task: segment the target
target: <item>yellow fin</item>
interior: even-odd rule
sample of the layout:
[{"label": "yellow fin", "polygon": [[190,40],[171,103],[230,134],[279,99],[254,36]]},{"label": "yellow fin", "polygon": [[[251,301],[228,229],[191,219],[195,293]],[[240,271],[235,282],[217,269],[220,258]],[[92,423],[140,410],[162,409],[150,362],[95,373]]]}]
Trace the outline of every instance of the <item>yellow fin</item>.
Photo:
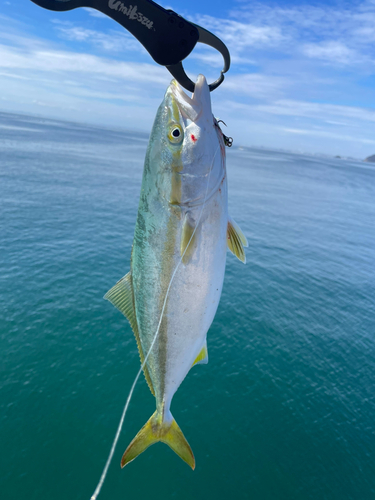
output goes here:
[{"label": "yellow fin", "polygon": [[121,467],[123,467],[133,460],[150,446],[155,443],[160,441],[165,443],[183,460],[194,470],[195,466],[195,461],[193,453],[188,443],[181,430],[174,419],[168,422],[163,422],[162,415],[157,410],[138,433],[126,449],[121,461]]},{"label": "yellow fin", "polygon": [[197,364],[207,364],[208,362],[208,358],[207,343],[205,343],[205,344],[199,353],[192,365],[192,367]]},{"label": "yellow fin", "polygon": [[[133,294],[131,271],[129,273],[120,280],[105,294],[104,298],[111,302],[128,320],[132,328],[137,342],[141,363],[142,364],[145,358],[140,341],[137,321],[135,312]],[[150,389],[151,393],[155,395],[150,375],[147,366],[145,366],[144,371],[145,377]]]},{"label": "yellow fin", "polygon": [[229,249],[238,259],[244,263],[246,263],[246,258],[244,248],[248,246],[247,240],[243,233],[239,227],[233,219],[229,218],[228,222],[227,231],[227,244]]},{"label": "yellow fin", "polygon": [[[195,225],[194,221],[187,212],[183,225],[181,235],[181,239],[180,252],[181,256],[183,256],[182,260],[183,264],[187,264],[191,260],[195,247],[197,231],[194,234]],[[193,232],[194,236],[192,238]]]}]

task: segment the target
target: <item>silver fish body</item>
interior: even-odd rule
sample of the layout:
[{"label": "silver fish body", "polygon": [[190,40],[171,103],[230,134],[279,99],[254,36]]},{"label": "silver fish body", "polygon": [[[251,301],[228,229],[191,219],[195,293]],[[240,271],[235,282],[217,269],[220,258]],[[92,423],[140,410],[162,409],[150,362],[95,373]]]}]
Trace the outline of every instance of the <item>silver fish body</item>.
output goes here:
[{"label": "silver fish body", "polygon": [[139,207],[131,259],[131,271],[105,296],[128,317],[137,339],[142,362],[147,355],[144,371],[151,390],[156,397],[156,411],[127,448],[122,460],[123,467],[154,442],[163,441],[194,469],[195,461],[191,449],[171,414],[170,407],[173,396],[193,365],[208,362],[206,336],[215,315],[221,295],[225,269],[227,246],[244,262],[243,246],[248,244],[240,229],[228,216],[227,185],[223,135],[212,114],[209,89],[204,77],[200,74],[192,98],[188,97],[174,80],[168,88],[155,120],[146,155]]}]

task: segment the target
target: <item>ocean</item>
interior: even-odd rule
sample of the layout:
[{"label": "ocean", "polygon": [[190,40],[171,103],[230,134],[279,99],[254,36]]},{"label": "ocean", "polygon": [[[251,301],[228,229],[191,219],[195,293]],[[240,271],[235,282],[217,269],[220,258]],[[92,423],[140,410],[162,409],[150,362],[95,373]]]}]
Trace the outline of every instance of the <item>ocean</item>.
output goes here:
[{"label": "ocean", "polygon": [[[227,151],[230,213],[249,239],[246,267],[229,253],[221,303],[208,335],[209,364],[193,368],[174,397],[171,410],[194,452],[197,466],[194,472],[164,444],[156,444],[121,471],[119,462],[127,445],[155,410],[154,400],[143,377],[138,382],[100,500],[168,500],[246,499],[257,500],[365,500],[375,498],[375,166],[358,161],[239,147],[234,139],[234,147]],[[147,135],[0,112],[0,500],[89,500],[102,472],[130,387],[140,365],[136,344],[126,319],[102,296],[128,271],[144,158],[148,140]]]}]

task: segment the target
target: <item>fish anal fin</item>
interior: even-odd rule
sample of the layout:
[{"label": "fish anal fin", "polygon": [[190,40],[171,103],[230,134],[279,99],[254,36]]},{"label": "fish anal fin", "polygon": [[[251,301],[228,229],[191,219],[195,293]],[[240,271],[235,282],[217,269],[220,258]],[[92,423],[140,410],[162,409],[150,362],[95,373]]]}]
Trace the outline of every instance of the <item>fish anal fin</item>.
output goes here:
[{"label": "fish anal fin", "polygon": [[248,246],[247,240],[242,231],[233,219],[229,218],[227,228],[227,245],[229,249],[241,262],[246,263],[246,258],[244,248]]},{"label": "fish anal fin", "polygon": [[160,441],[165,443],[183,460],[194,470],[195,466],[195,461],[193,453],[185,437],[176,422],[170,414],[172,420],[163,421],[161,414],[156,411],[135,437],[126,449],[121,461],[121,467],[125,466],[146,450],[150,446],[155,443]]},{"label": "fish anal fin", "polygon": [[197,364],[207,364],[208,362],[208,355],[207,344],[205,343],[192,365],[192,367]]},{"label": "fish anal fin", "polygon": [[196,229],[195,222],[189,215],[189,213],[187,213],[182,227],[181,236],[180,254],[181,254],[183,264],[187,265],[190,261],[194,252],[196,245],[196,239],[197,233]]},{"label": "fish anal fin", "polygon": [[[142,365],[145,357],[142,348],[139,335],[138,325],[135,312],[133,290],[131,272],[130,272],[121,279],[105,294],[104,298],[112,303],[128,320],[134,333],[136,340],[141,362]],[[144,366],[144,374],[152,394],[155,395],[150,375],[147,366]]]}]

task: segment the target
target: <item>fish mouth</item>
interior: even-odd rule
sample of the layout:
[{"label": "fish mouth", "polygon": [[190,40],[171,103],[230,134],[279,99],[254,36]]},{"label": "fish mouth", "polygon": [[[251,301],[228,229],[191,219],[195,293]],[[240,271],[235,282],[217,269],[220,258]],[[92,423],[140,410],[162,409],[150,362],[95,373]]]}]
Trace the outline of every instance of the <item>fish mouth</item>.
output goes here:
[{"label": "fish mouth", "polygon": [[169,90],[175,99],[180,111],[184,117],[192,121],[196,122],[203,112],[207,111],[207,107],[212,115],[208,84],[205,77],[200,74],[197,79],[194,92],[191,97],[187,95],[181,86],[176,80],[172,80],[168,90]]}]

